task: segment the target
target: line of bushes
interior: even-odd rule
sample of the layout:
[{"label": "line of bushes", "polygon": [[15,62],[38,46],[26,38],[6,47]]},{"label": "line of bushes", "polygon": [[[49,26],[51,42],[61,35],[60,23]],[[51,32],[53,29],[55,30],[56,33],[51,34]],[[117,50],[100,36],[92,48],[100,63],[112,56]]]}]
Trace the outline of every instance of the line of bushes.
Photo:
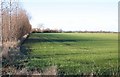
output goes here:
[{"label": "line of bushes", "polygon": [[21,7],[19,2],[15,1],[17,2],[13,1],[12,3],[12,0],[8,0],[1,3],[2,4],[1,7],[1,15],[2,23],[1,21],[2,25],[2,40],[3,44],[5,42],[11,42],[20,40],[23,36],[29,33],[30,33],[31,29],[31,25],[29,21],[30,17],[29,17],[27,12]]}]

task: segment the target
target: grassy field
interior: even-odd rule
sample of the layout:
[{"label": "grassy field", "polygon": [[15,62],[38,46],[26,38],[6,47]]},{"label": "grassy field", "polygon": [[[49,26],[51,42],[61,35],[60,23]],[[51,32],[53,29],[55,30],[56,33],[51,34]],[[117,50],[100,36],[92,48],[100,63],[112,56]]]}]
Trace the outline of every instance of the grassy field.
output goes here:
[{"label": "grassy field", "polygon": [[26,65],[29,69],[36,68],[44,69],[50,66],[57,66],[58,70],[58,74],[63,75],[61,74],[68,75],[80,75],[83,73],[89,74],[92,73],[103,75],[111,75],[117,73],[118,69],[118,35],[113,33],[34,33],[30,35],[30,36],[23,45],[24,46],[28,49],[30,50],[29,55],[29,59],[27,64]]}]

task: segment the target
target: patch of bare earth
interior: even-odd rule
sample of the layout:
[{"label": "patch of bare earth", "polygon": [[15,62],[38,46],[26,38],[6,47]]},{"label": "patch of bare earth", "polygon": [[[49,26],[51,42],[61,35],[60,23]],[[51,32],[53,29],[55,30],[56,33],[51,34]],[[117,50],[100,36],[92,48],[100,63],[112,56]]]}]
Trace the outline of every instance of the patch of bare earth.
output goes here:
[{"label": "patch of bare earth", "polygon": [[38,70],[34,69],[36,70],[29,70],[26,68],[19,69],[19,70],[13,67],[8,66],[8,67],[2,69],[2,74],[5,75],[20,75],[18,76],[22,75],[20,76],[24,75],[25,76],[38,77],[48,75],[46,76],[51,76],[51,75],[55,77],[56,75],[57,77],[57,67],[56,66],[52,66],[44,70],[45,71]]}]

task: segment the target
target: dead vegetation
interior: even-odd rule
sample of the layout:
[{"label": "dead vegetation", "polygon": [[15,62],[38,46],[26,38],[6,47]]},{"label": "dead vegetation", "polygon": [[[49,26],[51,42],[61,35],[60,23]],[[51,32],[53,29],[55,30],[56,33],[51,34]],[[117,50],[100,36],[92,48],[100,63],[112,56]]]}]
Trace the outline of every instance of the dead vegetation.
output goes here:
[{"label": "dead vegetation", "polygon": [[21,7],[19,2],[16,0],[2,0],[1,3],[1,13],[0,11],[1,15],[0,13],[1,17],[0,15],[1,19],[1,26],[3,27],[0,27],[1,32],[2,30],[1,36],[2,34],[2,42],[4,46],[5,44],[5,43],[9,45],[10,42],[12,46],[12,43],[14,46],[16,41],[17,42],[19,40],[25,35],[29,33],[30,33],[31,29],[31,24],[29,22],[29,18],[31,17],[29,17],[27,12]]}]

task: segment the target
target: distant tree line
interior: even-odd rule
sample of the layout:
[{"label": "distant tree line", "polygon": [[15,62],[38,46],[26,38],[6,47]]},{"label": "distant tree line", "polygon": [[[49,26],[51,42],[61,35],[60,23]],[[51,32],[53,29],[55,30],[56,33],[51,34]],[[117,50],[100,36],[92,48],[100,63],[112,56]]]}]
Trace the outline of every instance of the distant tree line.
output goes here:
[{"label": "distant tree line", "polygon": [[33,28],[32,31],[34,33],[61,33],[62,31],[62,29],[51,29],[47,28],[45,29],[37,28]]},{"label": "distant tree line", "polygon": [[63,31],[63,33],[116,33],[118,32],[108,31]]},{"label": "distant tree line", "polygon": [[9,42],[7,41],[13,42],[11,41],[16,41],[20,40],[23,36],[29,33],[30,33],[31,29],[31,25],[29,21],[29,17],[30,18],[27,13],[26,10],[23,9],[20,5],[19,1],[17,0],[1,0],[0,8],[1,6],[0,13],[1,24],[0,27],[1,25],[0,29],[2,37],[2,41],[5,42]]},{"label": "distant tree line", "polygon": [[47,28],[45,29],[37,28],[33,28],[32,31],[34,33],[116,33],[118,32],[108,31],[101,31],[103,30],[99,31],[86,31],[88,30],[84,31],[64,31],[61,29],[51,29]]}]

